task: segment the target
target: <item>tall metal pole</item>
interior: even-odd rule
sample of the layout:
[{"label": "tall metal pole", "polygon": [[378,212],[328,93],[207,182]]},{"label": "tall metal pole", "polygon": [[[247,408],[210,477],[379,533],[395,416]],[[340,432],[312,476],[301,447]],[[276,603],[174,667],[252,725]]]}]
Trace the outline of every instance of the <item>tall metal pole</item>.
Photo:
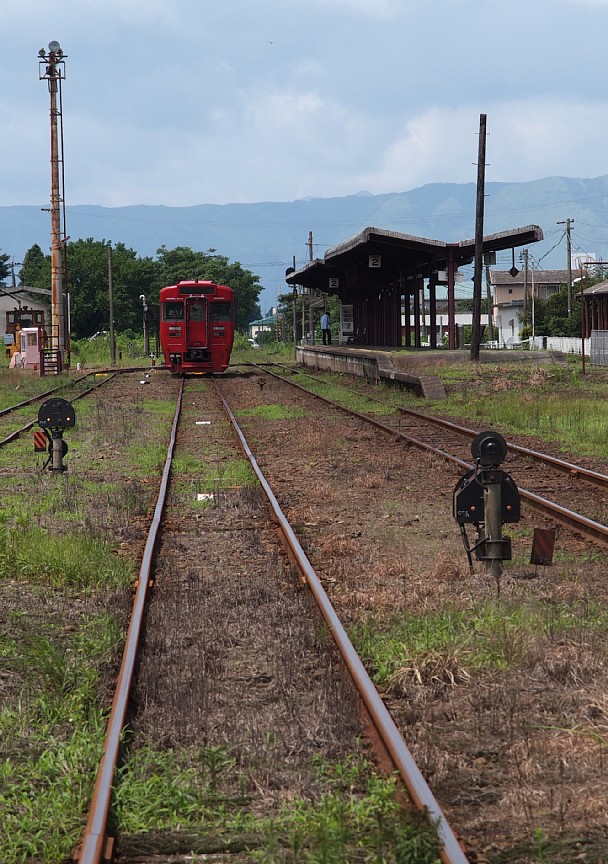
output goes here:
[{"label": "tall metal pole", "polygon": [[531,310],[532,332],[532,338],[535,339],[535,293],[534,274],[534,270],[532,267],[531,272]]},{"label": "tall metal pole", "polygon": [[475,256],[473,294],[473,315],[470,360],[479,361],[481,338],[481,305],[483,261],[483,234],[484,212],[485,172],[486,126],[487,115],[480,114],[478,158],[477,191],[475,237]]},{"label": "tall metal pole", "polygon": [[52,310],[51,347],[57,349],[63,358],[66,347],[63,290],[64,286],[63,243],[61,225],[61,200],[59,163],[62,159],[59,132],[59,114],[57,104],[57,99],[65,73],[64,54],[58,41],[50,41],[48,48],[48,55],[44,48],[39,51],[40,78],[48,81],[50,97],[51,157],[51,230]]},{"label": "tall metal pole", "polygon": [[56,100],[57,96],[57,81],[56,77],[49,79],[50,102],[51,138],[51,235],[52,239],[51,250],[52,280],[52,323],[51,346],[60,350],[64,349],[63,330],[63,305],[62,301],[63,285],[62,251],[61,236],[60,211],[59,176],[59,158],[57,112]]},{"label": "tall metal pole", "polygon": [[142,302],[143,310],[143,330],[144,356],[148,357],[150,353],[149,338],[148,330],[147,313],[148,309],[147,300],[146,296],[142,294],[139,298]]}]

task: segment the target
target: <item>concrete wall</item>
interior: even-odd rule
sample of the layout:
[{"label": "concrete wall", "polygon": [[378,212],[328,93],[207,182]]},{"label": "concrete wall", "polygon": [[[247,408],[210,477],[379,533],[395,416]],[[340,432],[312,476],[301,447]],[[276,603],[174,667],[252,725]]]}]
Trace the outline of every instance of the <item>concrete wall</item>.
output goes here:
[{"label": "concrete wall", "polygon": [[358,351],[354,354],[345,349],[337,347],[332,347],[331,351],[324,351],[316,345],[314,351],[306,346],[296,346],[296,361],[307,367],[342,374],[347,374],[359,377],[363,377],[370,383],[377,383],[380,379],[378,367],[378,361],[375,355],[370,352]]}]

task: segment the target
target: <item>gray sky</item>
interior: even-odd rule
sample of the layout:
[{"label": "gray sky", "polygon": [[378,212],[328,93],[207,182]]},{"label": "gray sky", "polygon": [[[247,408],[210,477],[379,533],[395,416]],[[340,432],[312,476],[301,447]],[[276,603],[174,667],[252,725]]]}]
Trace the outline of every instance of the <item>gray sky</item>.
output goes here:
[{"label": "gray sky", "polygon": [[63,95],[66,203],[112,206],[139,204],[191,205],[205,203],[251,202],[403,191],[431,182],[475,182],[480,112],[488,115],[487,181],[524,181],[548,176],[593,177],[608,174],[608,102],[603,41],[608,28],[608,0],[284,0],[20,0],[6,3],[0,11],[4,48],[1,85],[0,204],[45,204],[50,196],[48,89],[38,78],[38,49],[57,39],[67,56]]}]

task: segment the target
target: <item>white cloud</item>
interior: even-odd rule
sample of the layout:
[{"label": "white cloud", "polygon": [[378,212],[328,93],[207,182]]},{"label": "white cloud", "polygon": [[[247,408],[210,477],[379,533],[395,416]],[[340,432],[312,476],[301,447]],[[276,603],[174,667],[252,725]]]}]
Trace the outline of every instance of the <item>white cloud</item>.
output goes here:
[{"label": "white cloud", "polygon": [[[111,204],[249,201],[349,194],[364,189],[377,192],[405,189],[436,181],[475,181],[480,110],[488,115],[487,180],[522,180],[553,174],[597,176],[607,172],[603,56],[598,50],[577,55],[580,38],[608,26],[608,0],[512,0],[511,5],[469,0],[435,0],[431,13],[442,22],[442,37],[428,37],[429,4],[418,0],[228,0],[207,4],[195,0],[65,0],[58,8],[43,0],[23,0],[0,7],[0,27],[11,35],[4,61],[1,152],[3,203],[37,203],[48,198],[48,96],[44,82],[38,82],[36,51],[57,38],[68,54],[64,99],[67,202]],[[525,28],[520,13],[527,8]],[[564,56],[571,59],[564,74]]]},{"label": "white cloud", "polygon": [[476,182],[480,112],[487,113],[486,181],[523,181],[551,175],[590,177],[608,173],[608,164],[604,144],[608,129],[608,105],[550,100],[523,100],[488,105],[483,112],[470,105],[453,108],[434,106],[408,121],[400,132],[379,149],[378,167],[359,175],[357,185],[379,192],[397,191],[432,182]]}]

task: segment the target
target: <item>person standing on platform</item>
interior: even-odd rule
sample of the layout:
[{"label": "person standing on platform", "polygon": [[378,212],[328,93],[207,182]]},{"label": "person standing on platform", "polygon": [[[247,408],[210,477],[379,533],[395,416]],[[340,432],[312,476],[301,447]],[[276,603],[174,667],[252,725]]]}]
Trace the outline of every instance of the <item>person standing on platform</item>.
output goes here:
[{"label": "person standing on platform", "polygon": [[320,323],[322,334],[323,345],[331,345],[331,339],[330,316],[326,310],[321,317]]}]

